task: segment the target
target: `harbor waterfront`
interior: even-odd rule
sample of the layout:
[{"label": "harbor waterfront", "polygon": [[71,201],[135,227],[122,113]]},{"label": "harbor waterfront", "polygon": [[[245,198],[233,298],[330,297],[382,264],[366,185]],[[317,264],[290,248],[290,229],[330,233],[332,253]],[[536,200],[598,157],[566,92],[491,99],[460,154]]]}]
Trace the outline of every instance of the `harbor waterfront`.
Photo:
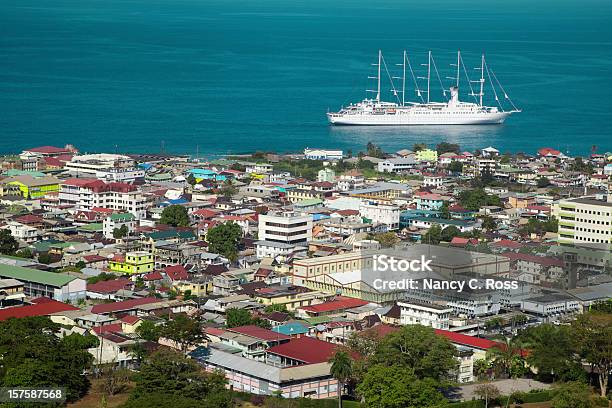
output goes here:
[{"label": "harbor waterfront", "polygon": [[[606,85],[612,82],[611,2],[601,0],[519,1],[489,5],[473,0],[462,1],[436,0],[425,2],[390,0],[378,1],[244,1],[155,0],[153,8],[148,1],[5,0],[0,3],[0,152],[8,153],[35,145],[51,144],[62,145],[78,139],[82,151],[217,153],[253,151],[272,147],[277,151],[298,151],[309,146],[356,149],[371,140],[392,151],[420,142],[435,143],[446,141],[472,149],[493,144],[503,152],[534,151],[543,144],[570,154],[587,155],[595,144],[601,151],[612,150],[609,115],[612,105]],[[428,49],[433,51],[440,69],[446,72],[459,49],[472,76],[483,52],[494,65],[495,72],[523,112],[508,119],[503,125],[453,127],[351,128],[328,126],[325,113],[361,99],[372,84],[366,77],[380,48],[394,70],[402,60],[402,50],[408,50],[418,76],[424,76]],[[447,86],[453,81],[442,78]]]}]

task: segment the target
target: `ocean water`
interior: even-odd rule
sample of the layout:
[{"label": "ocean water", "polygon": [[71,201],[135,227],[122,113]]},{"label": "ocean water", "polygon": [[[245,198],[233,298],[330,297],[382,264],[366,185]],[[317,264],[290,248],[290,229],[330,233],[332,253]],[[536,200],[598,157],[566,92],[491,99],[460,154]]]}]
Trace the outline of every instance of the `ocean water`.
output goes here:
[{"label": "ocean water", "polygon": [[[12,152],[37,145],[73,143],[83,151],[199,153],[205,155],[256,150],[297,151],[309,146],[359,150],[370,140],[389,150],[409,148],[416,142],[434,144],[446,140],[471,149],[492,145],[503,151],[535,152],[538,147],[549,146],[573,154],[589,154],[595,145],[598,152],[612,151],[611,121],[612,103],[612,0],[517,0],[511,1],[437,0],[1,0],[0,5],[0,152]],[[512,116],[504,125],[455,127],[333,128],[326,124],[325,111],[360,100],[374,84],[369,80],[379,47],[393,72],[404,48],[421,76],[428,49],[433,51],[445,86],[449,86],[455,52],[460,48],[471,76],[482,51],[510,96],[524,112]],[[441,91],[433,80],[432,97]],[[490,91],[484,98],[492,104]]]}]

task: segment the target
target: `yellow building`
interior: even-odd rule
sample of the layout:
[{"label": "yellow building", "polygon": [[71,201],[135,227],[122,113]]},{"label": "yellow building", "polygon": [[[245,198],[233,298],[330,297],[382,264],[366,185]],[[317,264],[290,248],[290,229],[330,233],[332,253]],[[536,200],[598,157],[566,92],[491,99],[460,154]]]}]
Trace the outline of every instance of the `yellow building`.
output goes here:
[{"label": "yellow building", "polygon": [[26,199],[38,199],[43,197],[47,194],[59,191],[60,180],[54,177],[49,176],[39,177],[34,177],[30,175],[21,175],[13,177],[9,177],[2,182],[8,186],[13,186],[17,187],[21,195]]},{"label": "yellow building", "polygon": [[255,294],[255,300],[260,303],[266,306],[273,305],[284,305],[288,311],[292,311],[300,307],[322,303],[332,298],[335,295],[317,291],[299,292],[292,290],[279,288],[278,290],[271,290],[264,293],[259,293]]},{"label": "yellow building", "polygon": [[193,281],[178,281],[173,283],[173,288],[180,293],[184,294],[189,290],[192,296],[203,297],[213,293],[213,278],[203,278],[201,279],[197,279]]},{"label": "yellow building", "polygon": [[154,256],[146,251],[134,251],[130,252],[127,252],[125,256],[121,255],[116,255],[109,263],[109,269],[114,272],[134,274],[135,273],[147,273],[154,270]]},{"label": "yellow building", "polygon": [[425,149],[418,151],[414,154],[417,161],[420,161],[435,162],[438,160],[438,156],[437,151],[429,149]]}]

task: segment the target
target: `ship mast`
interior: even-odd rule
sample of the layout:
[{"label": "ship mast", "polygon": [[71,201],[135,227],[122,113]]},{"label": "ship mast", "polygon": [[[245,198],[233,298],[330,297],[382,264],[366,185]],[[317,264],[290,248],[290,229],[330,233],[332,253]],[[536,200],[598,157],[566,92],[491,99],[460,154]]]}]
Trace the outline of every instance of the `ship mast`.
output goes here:
[{"label": "ship mast", "polygon": [[457,55],[457,62],[456,81],[456,87],[459,88],[460,74],[460,62],[461,58],[460,54],[460,50],[458,50]]},{"label": "ship mast", "polygon": [[429,51],[428,54],[428,61],[427,68],[428,66],[427,79],[427,102],[429,105],[430,101],[430,86],[431,66],[431,51]]},{"label": "ship mast", "polygon": [[396,64],[396,66],[402,66],[403,72],[402,78],[398,77],[393,77],[393,79],[402,79],[402,100],[401,102],[402,106],[405,106],[405,98],[406,72],[406,68],[407,54],[405,49],[403,52],[403,59],[402,64]]},{"label": "ship mast", "polygon": [[380,97],[381,77],[381,65],[382,53],[380,49],[379,48],[378,59],[378,63],[377,82],[377,94],[376,98],[377,102],[380,102]]},{"label": "ship mast", "polygon": [[481,69],[480,67],[481,73],[480,84],[479,101],[479,105],[483,107],[483,98],[484,92],[483,94],[484,86],[484,80],[485,82],[484,75],[484,71],[485,61],[484,52],[481,57]]},{"label": "ship mast", "polygon": [[379,48],[378,55],[378,63],[376,64],[372,64],[373,66],[377,66],[377,76],[374,77],[372,76],[367,77],[370,79],[376,79],[377,81],[377,89],[375,90],[369,90],[368,88],[367,92],[375,92],[376,94],[376,101],[380,103],[380,99],[381,77],[381,69],[382,53],[380,49]]}]

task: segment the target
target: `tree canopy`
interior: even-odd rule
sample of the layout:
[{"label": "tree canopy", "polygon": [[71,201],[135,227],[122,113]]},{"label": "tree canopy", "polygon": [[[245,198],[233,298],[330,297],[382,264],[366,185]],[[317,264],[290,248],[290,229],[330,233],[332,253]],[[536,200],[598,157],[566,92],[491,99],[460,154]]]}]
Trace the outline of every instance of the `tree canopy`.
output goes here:
[{"label": "tree canopy", "polygon": [[12,235],[10,230],[6,229],[2,229],[0,232],[0,253],[6,255],[13,255],[18,250],[19,246],[18,242],[16,240]]},{"label": "tree canopy", "polygon": [[[143,408],[165,406],[188,408],[194,407],[213,408],[223,408],[231,406],[231,393],[225,388],[226,380],[222,374],[214,373],[210,374],[205,372],[194,360],[188,359],[178,352],[168,349],[162,349],[150,355],[142,365],[139,373],[134,376],[136,385],[127,403],[122,408]],[[160,401],[166,401],[168,404],[161,404]]]},{"label": "tree canopy", "polygon": [[236,261],[238,254],[238,247],[242,235],[242,231],[239,225],[232,222],[228,222],[216,226],[210,229],[207,234],[206,239],[209,244],[209,252],[220,254],[232,261]]},{"label": "tree canopy", "polygon": [[56,336],[60,329],[60,325],[53,323],[48,317],[27,317],[18,319],[10,319],[0,322],[0,386],[11,387],[62,387],[66,389],[68,402],[76,401],[86,393],[90,385],[89,381],[83,372],[91,368],[94,358],[87,349],[97,347],[98,341],[96,337],[89,335],[72,334],[64,337]]},{"label": "tree canopy", "polygon": [[487,194],[483,189],[479,188],[478,189],[462,191],[458,196],[460,204],[466,209],[474,211],[478,211],[481,207],[486,206],[502,206],[501,199],[497,195]]},{"label": "tree canopy", "polygon": [[177,227],[176,226],[185,227],[190,225],[190,221],[189,216],[187,210],[184,206],[176,205],[170,205],[163,209],[161,216],[160,223]]}]

